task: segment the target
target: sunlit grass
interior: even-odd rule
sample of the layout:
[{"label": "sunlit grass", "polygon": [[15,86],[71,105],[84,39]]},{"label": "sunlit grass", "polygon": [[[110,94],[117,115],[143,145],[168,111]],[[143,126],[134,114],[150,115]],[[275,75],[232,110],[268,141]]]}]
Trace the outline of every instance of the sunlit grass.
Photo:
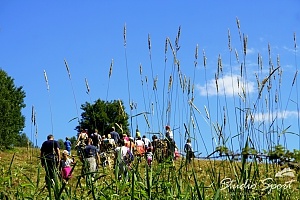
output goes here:
[{"label": "sunlit grass", "polygon": [[[55,181],[55,185],[51,187],[51,199],[146,199],[208,199],[215,197],[218,199],[252,199],[250,198],[277,199],[285,198],[292,199],[298,199],[299,191],[299,182],[297,182],[297,177],[278,179],[273,176],[280,168],[275,164],[257,163],[253,160],[246,161],[214,160],[194,160],[191,164],[187,165],[183,157],[173,163],[168,161],[161,163],[154,163],[150,169],[143,159],[140,163],[135,161],[130,172],[127,180],[123,179],[119,180],[115,178],[113,170],[106,168],[100,168],[94,181],[90,177],[81,175],[81,162],[78,160],[71,180],[66,184],[60,181],[59,176]],[[37,149],[33,150],[33,155],[28,156],[27,149],[18,148],[13,151],[1,152],[1,171],[3,175],[1,179],[1,198],[18,199],[45,199],[50,197],[44,179],[45,171],[41,168],[38,156],[40,151]],[[267,179],[272,179],[272,182],[262,182]],[[265,188],[273,186],[268,189]]]}]

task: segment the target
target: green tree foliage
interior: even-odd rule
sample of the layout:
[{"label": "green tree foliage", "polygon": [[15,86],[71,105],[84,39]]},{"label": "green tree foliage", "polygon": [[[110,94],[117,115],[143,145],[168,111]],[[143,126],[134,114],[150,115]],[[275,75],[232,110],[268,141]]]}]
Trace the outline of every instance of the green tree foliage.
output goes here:
[{"label": "green tree foliage", "polygon": [[128,121],[129,117],[125,110],[122,100],[115,100],[110,102],[106,101],[106,102],[99,99],[92,104],[87,102],[80,107],[83,111],[81,115],[82,118],[80,122],[80,125],[76,127],[77,130],[84,129],[88,129],[92,133],[96,127],[101,135],[109,133],[112,126],[114,126],[117,132],[121,133],[125,133],[129,132],[128,126],[129,126]]},{"label": "green tree foliage", "polygon": [[60,139],[57,140],[57,141],[59,145],[61,150],[64,150],[65,148],[64,144],[64,140]]},{"label": "green tree foliage", "polygon": [[25,93],[22,87],[16,87],[14,84],[14,79],[8,76],[6,72],[0,69],[0,123],[1,130],[0,128],[0,148],[7,148],[11,146],[16,144],[21,132],[25,125],[25,118],[22,114],[20,110],[26,106],[24,103]]},{"label": "green tree foliage", "polygon": [[71,149],[75,149],[77,138],[74,136],[73,136],[70,138],[69,139],[71,143]]},{"label": "green tree foliage", "polygon": [[21,147],[33,147],[34,145],[29,139],[25,133],[23,133],[18,135],[17,134],[17,138],[15,144],[14,142],[14,146]]}]

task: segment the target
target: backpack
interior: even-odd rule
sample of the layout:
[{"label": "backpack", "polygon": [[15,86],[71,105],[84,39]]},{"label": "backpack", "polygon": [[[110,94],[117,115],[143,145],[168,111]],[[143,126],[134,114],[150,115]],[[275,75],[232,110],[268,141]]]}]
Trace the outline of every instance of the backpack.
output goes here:
[{"label": "backpack", "polygon": [[123,158],[124,162],[127,164],[129,164],[134,160],[134,156],[130,150],[131,149],[128,149],[126,154]]}]

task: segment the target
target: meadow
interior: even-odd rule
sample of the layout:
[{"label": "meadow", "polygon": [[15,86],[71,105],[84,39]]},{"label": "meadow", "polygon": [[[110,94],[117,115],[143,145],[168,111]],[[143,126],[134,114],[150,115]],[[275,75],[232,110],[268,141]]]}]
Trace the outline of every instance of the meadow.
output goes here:
[{"label": "meadow", "polygon": [[160,163],[155,162],[150,169],[143,158],[139,163],[136,157],[128,176],[128,179],[123,178],[118,180],[115,169],[108,167],[100,167],[93,181],[89,174],[81,174],[81,168],[82,164],[78,158],[72,176],[67,185],[58,178],[54,180],[56,182],[47,189],[44,179],[45,171],[40,165],[39,154],[39,149],[16,148],[14,149],[0,153],[1,164],[0,195],[0,199],[299,199],[300,194],[299,189],[299,173],[294,177],[289,177],[275,178],[275,174],[281,169],[277,164],[262,161],[258,162],[254,159],[246,159],[239,161],[231,161],[227,159],[194,159],[189,165],[183,157],[173,162],[167,161]]}]

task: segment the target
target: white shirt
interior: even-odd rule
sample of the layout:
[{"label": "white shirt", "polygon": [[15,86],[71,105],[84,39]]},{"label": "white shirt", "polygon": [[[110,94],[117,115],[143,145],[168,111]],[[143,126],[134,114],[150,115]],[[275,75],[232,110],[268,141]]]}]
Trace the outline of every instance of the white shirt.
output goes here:
[{"label": "white shirt", "polygon": [[121,156],[120,154],[120,159],[122,159],[126,156],[127,152],[129,149],[129,148],[125,146],[120,146],[122,147],[118,147],[114,150],[117,152],[117,156],[120,151]]},{"label": "white shirt", "polygon": [[146,138],[143,138],[143,139],[145,146],[147,146],[148,147],[151,142],[150,139]]},{"label": "white shirt", "polygon": [[135,146],[144,146],[144,142],[141,140],[136,140],[135,144],[137,145]]},{"label": "white shirt", "polygon": [[166,137],[168,137],[172,139],[173,139],[173,132],[170,130],[169,129],[166,133]]}]

